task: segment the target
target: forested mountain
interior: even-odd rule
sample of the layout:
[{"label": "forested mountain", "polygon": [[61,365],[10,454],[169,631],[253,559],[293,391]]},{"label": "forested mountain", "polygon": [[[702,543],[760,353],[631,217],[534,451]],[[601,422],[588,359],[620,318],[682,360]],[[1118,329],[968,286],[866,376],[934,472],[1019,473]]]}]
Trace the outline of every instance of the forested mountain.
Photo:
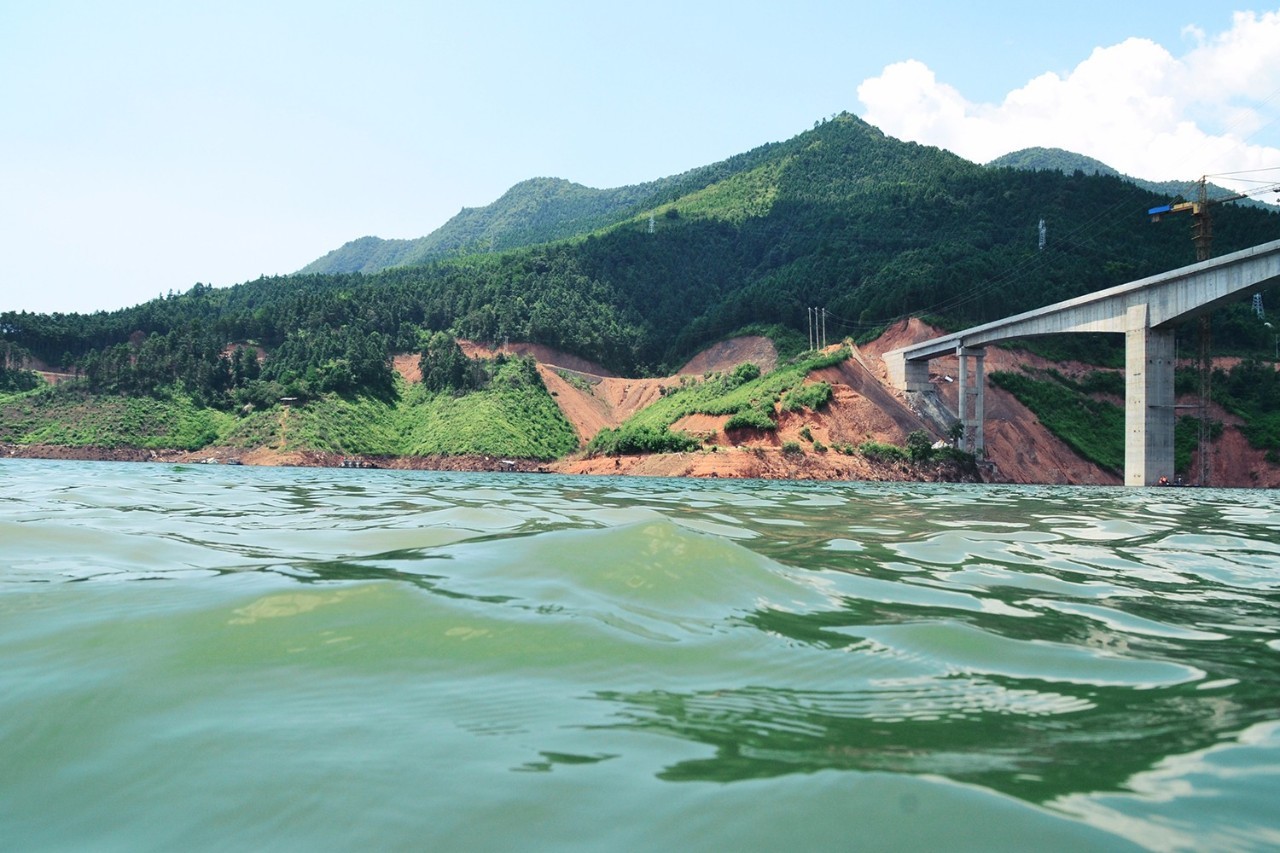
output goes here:
[{"label": "forested mountain", "polygon": [[1028,170],[1051,170],[1069,174],[1080,171],[1085,174],[1124,177],[1120,172],[1100,161],[1085,155],[1057,148],[1031,147],[1003,155],[988,162],[990,168],[1012,168]]},{"label": "forested mountain", "polygon": [[302,273],[376,272],[390,267],[415,265],[446,256],[495,251],[549,242],[608,225],[652,199],[671,179],[646,185],[609,190],[594,189],[561,179],[537,178],[516,184],[494,203],[480,208],[465,208],[433,233],[421,238],[384,240],[376,237],[364,237],[348,243],[301,269]]},{"label": "forested mountain", "polygon": [[[1146,208],[1166,200],[1115,176],[985,167],[938,149],[895,140],[847,113],[783,142],[678,176],[623,190],[596,191],[559,181],[527,181],[489,207],[456,216],[448,239],[434,234],[441,258],[373,273],[318,273],[265,278],[222,290],[203,286],[125,310],[84,315],[0,314],[2,343],[46,362],[80,370],[98,391],[140,394],[181,386],[214,406],[324,393],[391,394],[389,353],[419,349],[424,336],[437,330],[480,340],[527,341],[555,346],[630,376],[664,371],[713,341],[751,324],[778,324],[805,332],[809,306],[826,308],[828,337],[864,334],[906,313],[926,313],[956,325],[989,320],[1193,262],[1188,222],[1149,223]],[[1280,238],[1280,214],[1225,204],[1215,214],[1217,253]],[[1260,343],[1268,332],[1245,310],[1226,315],[1217,342]],[[260,375],[252,376],[242,356],[238,371],[227,345],[248,342],[267,353]],[[361,268],[382,265],[384,245],[361,240]],[[1037,223],[1046,221],[1049,241],[1039,249]]]},{"label": "forested mountain", "polygon": [[[1151,181],[1124,175],[1108,165],[1088,156],[1056,148],[1033,147],[1009,153],[990,161],[987,165],[993,168],[1012,168],[1030,170],[1052,170],[1068,174],[1078,171],[1090,175],[1104,175],[1118,177],[1135,185],[1169,199],[1180,198],[1194,200],[1196,179],[1184,181]],[[1209,183],[1206,188],[1209,199],[1220,199],[1235,195],[1234,191]],[[1245,199],[1240,203],[1264,209],[1275,210],[1259,200]]]},{"label": "forested mountain", "polygon": [[612,225],[643,211],[704,188],[752,166],[766,158],[771,147],[767,145],[745,154],[679,175],[642,184],[611,189],[595,189],[558,178],[535,178],[518,183],[492,204],[479,208],[465,208],[433,233],[417,239],[385,239],[369,236],[352,241],[304,267],[300,273],[376,272],[390,267],[419,265],[435,259],[530,246],[587,233]]}]

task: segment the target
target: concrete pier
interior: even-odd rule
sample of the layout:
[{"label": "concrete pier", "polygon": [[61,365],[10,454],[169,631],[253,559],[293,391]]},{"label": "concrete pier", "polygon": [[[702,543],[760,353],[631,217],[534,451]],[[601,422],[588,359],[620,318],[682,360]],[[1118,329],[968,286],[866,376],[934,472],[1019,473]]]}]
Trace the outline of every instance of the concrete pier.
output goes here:
[{"label": "concrete pier", "polygon": [[1174,407],[1175,337],[1173,329],[1157,330],[1147,326],[1148,311],[1145,305],[1136,305],[1128,310],[1126,335],[1125,484],[1131,486],[1153,485],[1162,476],[1174,479]]},{"label": "concrete pier", "polygon": [[[958,369],[958,415],[962,427],[961,440],[961,449],[976,455],[981,453],[985,445],[983,433],[984,411],[984,364],[985,348],[958,347],[957,351]],[[973,371],[973,377],[969,376],[971,367]]]}]

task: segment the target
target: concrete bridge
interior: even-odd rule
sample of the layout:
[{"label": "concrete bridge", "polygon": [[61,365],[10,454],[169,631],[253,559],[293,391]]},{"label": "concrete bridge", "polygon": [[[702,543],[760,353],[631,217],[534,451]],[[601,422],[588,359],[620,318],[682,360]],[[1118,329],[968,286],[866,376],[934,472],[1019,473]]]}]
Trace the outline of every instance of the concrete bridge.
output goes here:
[{"label": "concrete bridge", "polygon": [[1280,280],[1280,240],[1128,283],[889,352],[883,355],[892,381],[903,391],[930,391],[928,363],[933,357],[958,356],[959,414],[969,450],[982,449],[984,346],[1006,340],[1064,333],[1123,333],[1126,341],[1125,485],[1151,485],[1174,470],[1174,326],[1264,289]]}]

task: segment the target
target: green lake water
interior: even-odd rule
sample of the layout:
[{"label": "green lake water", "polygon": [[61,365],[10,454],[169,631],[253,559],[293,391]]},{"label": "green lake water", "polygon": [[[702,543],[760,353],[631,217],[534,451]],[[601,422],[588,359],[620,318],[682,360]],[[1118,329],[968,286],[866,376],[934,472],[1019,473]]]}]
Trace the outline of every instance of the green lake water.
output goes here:
[{"label": "green lake water", "polygon": [[4,460],[0,465],[0,850],[847,850],[1270,850],[1280,847],[1280,494],[1258,491],[664,480]]}]

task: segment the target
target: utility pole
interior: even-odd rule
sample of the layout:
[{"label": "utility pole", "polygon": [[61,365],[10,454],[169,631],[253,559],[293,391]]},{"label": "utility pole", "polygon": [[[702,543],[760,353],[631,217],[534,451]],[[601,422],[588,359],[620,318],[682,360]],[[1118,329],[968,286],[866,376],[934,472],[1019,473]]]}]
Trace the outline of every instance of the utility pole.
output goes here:
[{"label": "utility pole", "polygon": [[825,348],[827,344],[827,339],[825,323],[826,317],[826,308],[807,307],[807,315],[809,330],[809,351]]}]

